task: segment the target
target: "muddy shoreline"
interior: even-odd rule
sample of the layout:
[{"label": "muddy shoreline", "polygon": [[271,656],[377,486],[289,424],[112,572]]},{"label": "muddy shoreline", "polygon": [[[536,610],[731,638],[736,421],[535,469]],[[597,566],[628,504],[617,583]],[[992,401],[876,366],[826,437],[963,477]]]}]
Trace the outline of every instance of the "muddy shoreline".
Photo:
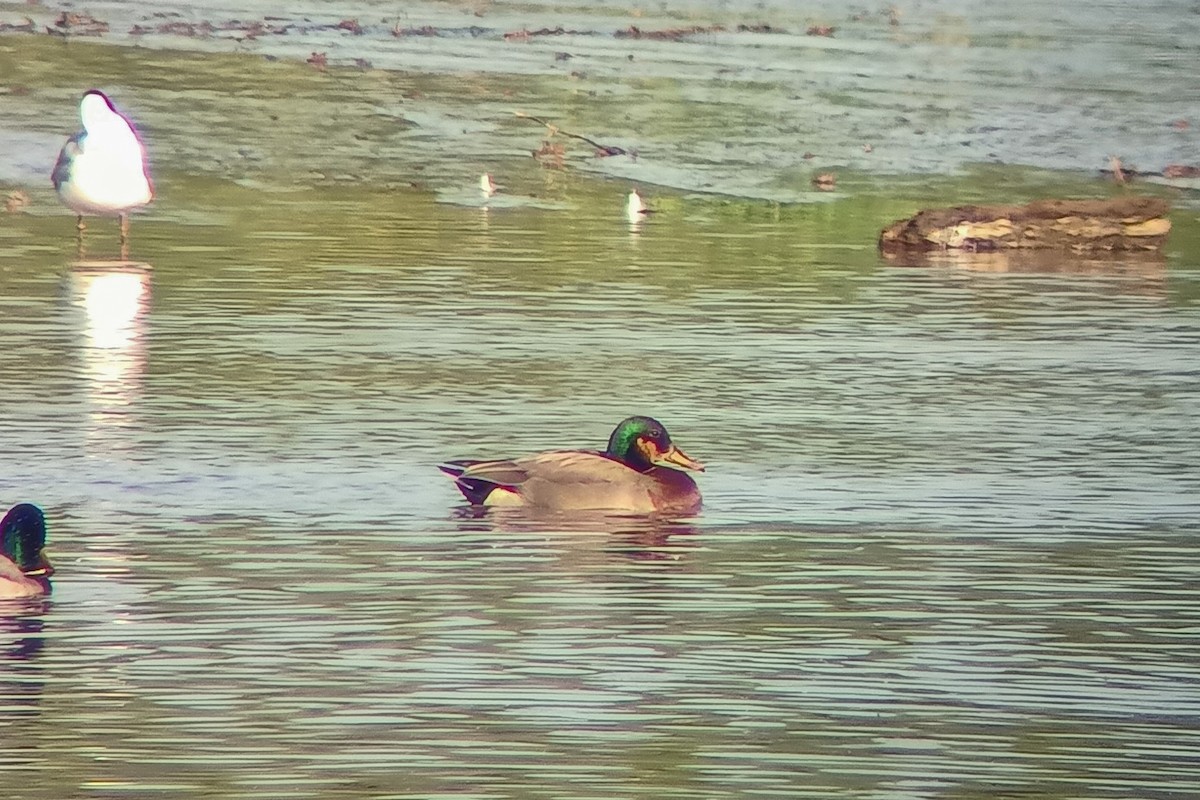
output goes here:
[{"label": "muddy shoreline", "polygon": [[[545,182],[534,174],[549,167],[690,192],[782,202],[818,202],[861,189],[915,177],[932,182],[974,175],[987,166],[1020,172],[1009,200],[1023,200],[1021,184],[1039,170],[1104,193],[1102,174],[1115,154],[1130,170],[1152,173],[1196,159],[1198,121],[1186,58],[1169,55],[1186,44],[1187,25],[1165,10],[1135,17],[1140,33],[1097,52],[1087,18],[1066,26],[1050,20],[1038,36],[997,12],[953,13],[948,4],[898,4],[848,12],[829,2],[795,10],[738,4],[691,3],[671,14],[592,6],[417,3],[401,13],[370,3],[351,4],[332,16],[316,3],[278,16],[252,4],[163,4],[150,11],[102,2],[83,7],[0,5],[1,104],[0,181],[16,186],[34,182],[76,121],[69,100],[88,85],[108,89],[139,119],[164,167],[221,174],[240,181],[370,180],[453,192],[487,170],[519,185]],[[561,165],[530,159],[550,133],[520,114],[538,116],[624,153],[606,158],[584,142],[550,138],[566,147]],[[1176,202],[1192,204],[1196,179],[1144,178],[1184,189]],[[1136,71],[1152,59],[1154,81]],[[838,183],[821,187],[819,178],[830,173]]]}]

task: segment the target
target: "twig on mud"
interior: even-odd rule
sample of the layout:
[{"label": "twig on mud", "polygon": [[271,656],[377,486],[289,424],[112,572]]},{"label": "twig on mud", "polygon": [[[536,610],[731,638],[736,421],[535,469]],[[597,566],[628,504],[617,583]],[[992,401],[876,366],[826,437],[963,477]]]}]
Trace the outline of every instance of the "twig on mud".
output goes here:
[{"label": "twig on mud", "polygon": [[518,111],[513,113],[519,118],[528,119],[543,125],[550,131],[551,136],[559,134],[586,142],[596,148],[597,154],[603,157],[618,155],[629,155],[628,150],[615,146],[604,145],[586,136],[563,130],[553,123],[538,117]]}]

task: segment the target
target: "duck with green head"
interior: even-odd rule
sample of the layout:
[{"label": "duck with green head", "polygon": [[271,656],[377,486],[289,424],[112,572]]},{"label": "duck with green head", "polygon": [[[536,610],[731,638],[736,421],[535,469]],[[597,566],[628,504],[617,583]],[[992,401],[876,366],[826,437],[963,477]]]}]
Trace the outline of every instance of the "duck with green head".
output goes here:
[{"label": "duck with green head", "polygon": [[54,571],[43,551],[46,540],[46,530],[43,512],[36,506],[23,502],[9,510],[0,523],[0,599],[10,599],[43,596],[50,592],[49,578]]},{"label": "duck with green head", "polygon": [[703,503],[696,482],[681,470],[704,471],[704,466],[675,446],[663,425],[651,417],[633,416],[620,422],[611,434],[606,450],[558,450],[510,459],[483,461],[458,459],[438,466],[453,478],[466,499],[473,505],[529,507],[552,511],[611,511],[636,513],[695,514]]}]

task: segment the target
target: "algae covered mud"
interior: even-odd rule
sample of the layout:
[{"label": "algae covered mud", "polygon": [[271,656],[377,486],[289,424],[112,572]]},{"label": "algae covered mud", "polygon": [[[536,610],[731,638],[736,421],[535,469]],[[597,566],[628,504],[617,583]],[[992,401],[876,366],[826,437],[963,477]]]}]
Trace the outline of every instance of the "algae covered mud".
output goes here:
[{"label": "algae covered mud", "polygon": [[[0,215],[0,506],[34,500],[47,510],[55,587],[49,600],[0,607],[0,795],[16,798],[696,798],[1191,797],[1200,783],[1200,552],[1200,379],[1200,237],[1194,191],[1179,179],[1112,181],[1110,155],[1144,175],[1195,162],[1194,10],[1184,4],[897,3],[894,7],[697,2],[620,6],[572,2],[291,5],[0,5],[0,184],[12,210]],[[620,418],[650,413],[706,468],[701,513],[679,519],[472,513],[436,463],[602,445]],[[1119,196],[1145,191],[1174,204],[1166,249],[1146,259],[939,257],[917,269],[885,263],[875,248],[880,228],[925,206]],[[109,91],[146,134],[158,197],[133,223],[130,263],[118,261],[115,221],[90,222],[85,263],[76,260],[72,214],[56,201],[47,176],[89,86]],[[657,213],[628,222],[624,198],[636,185]],[[570,132],[628,152],[605,156]],[[491,197],[478,190],[485,171],[501,186]]]},{"label": "algae covered mud", "polygon": [[596,159],[586,143],[561,137],[572,168],[679,189],[790,202],[817,198],[812,179],[840,171],[843,191],[903,174],[954,175],[986,163],[1095,174],[1116,158],[1144,173],[1196,162],[1199,91],[1193,76],[1200,13],[1184,4],[919,2],[846,9],[843,4],[690,3],[625,7],[585,2],[513,4],[482,2],[289,6],[287,13],[263,5],[93,3],[84,8],[13,4],[0,11],[7,33],[0,47],[0,144],[21,163],[0,163],[0,181],[28,182],[72,123],[68,98],[86,86],[110,87],[136,113],[162,166],[250,181],[267,172],[301,182],[336,179],[405,184],[417,180],[443,192],[467,185],[480,169],[502,172],[521,188],[537,171],[525,156],[540,146],[542,130],[513,112],[533,114],[634,155]]}]

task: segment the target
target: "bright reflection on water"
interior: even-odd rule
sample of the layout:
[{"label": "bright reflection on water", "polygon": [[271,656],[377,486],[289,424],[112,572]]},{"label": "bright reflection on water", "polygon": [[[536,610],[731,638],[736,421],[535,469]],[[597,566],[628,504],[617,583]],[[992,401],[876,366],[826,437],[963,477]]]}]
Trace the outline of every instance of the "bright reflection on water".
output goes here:
[{"label": "bright reflection on water", "polygon": [[90,447],[100,455],[123,444],[120,436],[107,437],[102,434],[111,427],[124,428],[137,424],[131,416],[141,397],[146,358],[145,326],[150,303],[150,265],[96,262],[73,265],[69,277],[72,303],[82,311],[83,333],[79,354],[89,410],[88,415],[91,426]]}]

